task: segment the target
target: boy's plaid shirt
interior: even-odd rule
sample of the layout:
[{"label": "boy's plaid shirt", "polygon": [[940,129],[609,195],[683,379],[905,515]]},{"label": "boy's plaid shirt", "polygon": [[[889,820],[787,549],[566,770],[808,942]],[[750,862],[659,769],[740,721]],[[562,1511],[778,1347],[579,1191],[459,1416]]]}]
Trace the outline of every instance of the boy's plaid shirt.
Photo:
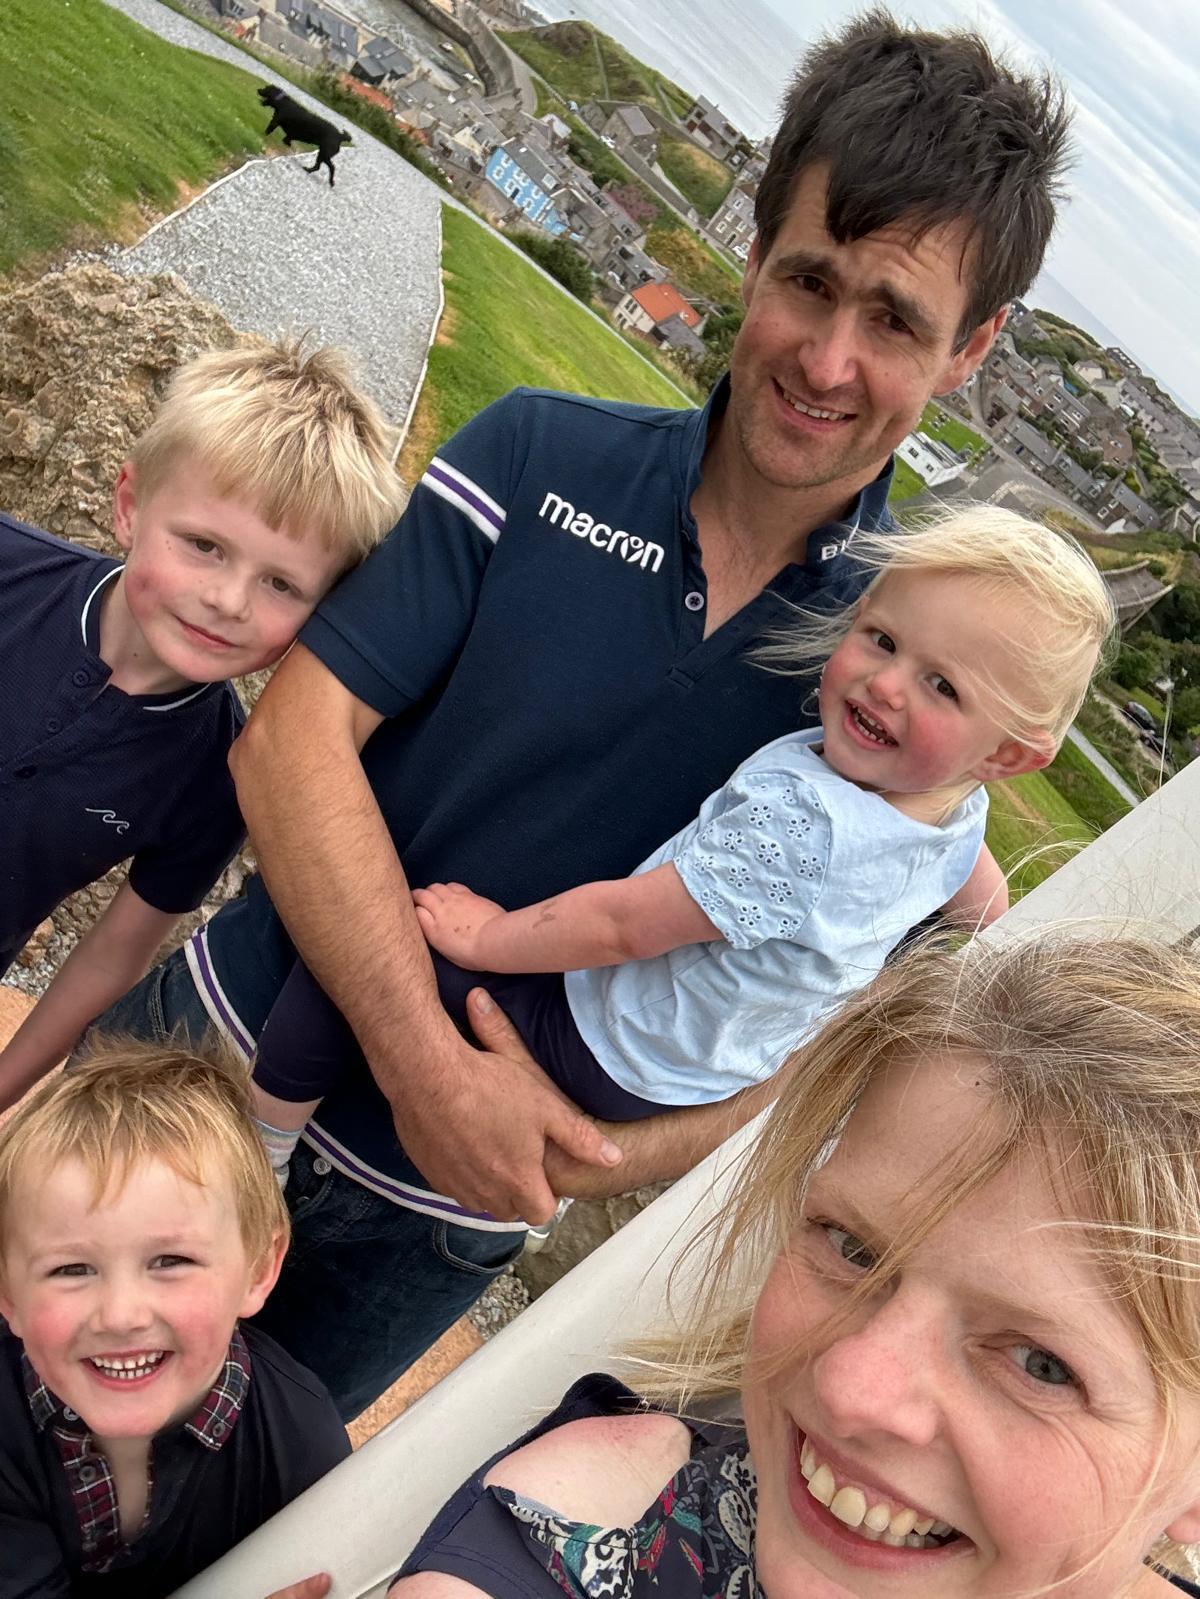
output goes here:
[{"label": "boy's plaid shirt", "polygon": [[[22,1352],[22,1366],[25,1388],[33,1419],[40,1432],[50,1426],[66,1475],[83,1545],[83,1570],[92,1573],[107,1573],[129,1547],[121,1533],[115,1483],[106,1458],[93,1447],[92,1436],[79,1417],[49,1390]],[[221,1375],[182,1429],[204,1447],[215,1452],[221,1449],[232,1433],[249,1389],[250,1357],[240,1330],[235,1329]],[[153,1495],[153,1455],[151,1451],[146,1516],[149,1520]]]}]

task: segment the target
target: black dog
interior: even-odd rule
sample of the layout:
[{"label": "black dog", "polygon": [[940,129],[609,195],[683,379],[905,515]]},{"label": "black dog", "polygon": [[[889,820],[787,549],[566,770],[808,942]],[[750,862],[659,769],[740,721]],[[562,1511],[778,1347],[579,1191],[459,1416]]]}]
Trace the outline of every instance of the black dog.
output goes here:
[{"label": "black dog", "polygon": [[264,85],[257,91],[260,102],[273,108],[272,118],[265,132],[268,137],[277,127],[283,131],[285,145],[291,146],[293,139],[316,146],[318,155],[312,166],[304,170],[315,172],[323,164],[328,168],[330,187],[334,186],[334,173],[333,158],[344,144],[351,142],[352,135],[346,130],[339,131],[328,121],[310,112],[276,86]]}]

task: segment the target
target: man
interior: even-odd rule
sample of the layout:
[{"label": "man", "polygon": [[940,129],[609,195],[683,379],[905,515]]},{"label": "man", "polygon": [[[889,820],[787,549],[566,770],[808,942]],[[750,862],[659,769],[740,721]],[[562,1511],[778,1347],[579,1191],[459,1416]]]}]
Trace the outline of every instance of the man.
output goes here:
[{"label": "man", "polygon": [[[109,1019],[127,1026],[216,1023],[249,1053],[287,976],[294,946],[351,1023],[371,1068],[326,1101],[294,1163],[289,1191],[297,1240],[264,1324],[328,1383],[347,1415],[371,1399],[466,1306],[520,1246],[509,1216],[544,1219],[558,1194],[613,1193],[686,1169],[754,1108],[754,1102],[682,1112],[604,1133],[582,1119],[540,1075],[486,999],[471,1012],[485,1052],[466,1044],[440,1008],[408,886],[452,876],[506,905],[525,904],[587,879],[625,875],[684,822],[748,752],[812,717],[793,681],[765,674],[746,653],[798,603],[822,607],[852,602],[864,581],[846,547],[859,527],[886,527],[892,451],[932,396],[956,389],[984,358],[1014,298],[1035,278],[1051,229],[1068,122],[1058,88],[999,68],[977,36],[910,32],[877,10],[812,49],[800,67],[756,202],[758,231],[743,284],[746,317],[725,379],[702,411],[663,412],[524,390],[496,402],[449,441],[429,468],[388,544],[326,602],[269,688],[234,754],[234,777],[274,905],[260,880]],[[995,863],[982,856],[967,897],[981,904],[997,883]]]}]

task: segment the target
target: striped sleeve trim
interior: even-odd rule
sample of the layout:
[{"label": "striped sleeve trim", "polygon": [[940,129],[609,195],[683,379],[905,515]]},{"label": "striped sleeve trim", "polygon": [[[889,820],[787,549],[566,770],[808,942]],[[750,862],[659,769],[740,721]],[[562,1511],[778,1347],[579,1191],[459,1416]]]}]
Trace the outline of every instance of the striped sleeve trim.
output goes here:
[{"label": "striped sleeve trim", "polygon": [[506,514],[504,509],[482,489],[464,474],[442,459],[435,457],[430,463],[421,480],[424,485],[463,513],[490,542],[495,543],[504,529]]}]

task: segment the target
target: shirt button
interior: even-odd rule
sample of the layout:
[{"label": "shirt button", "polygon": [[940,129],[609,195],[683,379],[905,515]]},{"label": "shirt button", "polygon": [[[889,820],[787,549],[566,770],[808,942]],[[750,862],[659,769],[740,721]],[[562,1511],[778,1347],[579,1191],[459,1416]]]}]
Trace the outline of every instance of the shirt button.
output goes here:
[{"label": "shirt button", "polygon": [[27,779],[36,775],[38,770],[37,765],[24,765],[14,769],[14,776],[19,779]]},{"label": "shirt button", "polygon": [[68,1407],[64,1407],[63,1414],[65,1420],[69,1422],[73,1422],[78,1419],[77,1413]]},{"label": "shirt button", "polygon": [[52,718],[46,722],[46,729],[49,734],[57,734],[61,729],[62,724],[59,719]]},{"label": "shirt button", "polygon": [[313,1170],[315,1174],[322,1177],[328,1174],[331,1170],[331,1164],[325,1157],[316,1157],[313,1162]]},{"label": "shirt button", "polygon": [[226,1424],[223,1420],[218,1420],[213,1423],[212,1431],[214,1438],[220,1439],[226,1433]]},{"label": "shirt button", "polygon": [[95,1466],[86,1465],[81,1468],[79,1473],[80,1479],[84,1484],[91,1484],[95,1479],[97,1474]]},{"label": "shirt button", "polygon": [[686,595],[684,603],[686,608],[690,611],[695,612],[703,608],[705,601],[704,595],[698,591],[691,591]]},{"label": "shirt button", "polygon": [[75,686],[80,687],[86,686],[91,682],[90,675],[84,670],[80,669],[73,674],[72,681]]}]

